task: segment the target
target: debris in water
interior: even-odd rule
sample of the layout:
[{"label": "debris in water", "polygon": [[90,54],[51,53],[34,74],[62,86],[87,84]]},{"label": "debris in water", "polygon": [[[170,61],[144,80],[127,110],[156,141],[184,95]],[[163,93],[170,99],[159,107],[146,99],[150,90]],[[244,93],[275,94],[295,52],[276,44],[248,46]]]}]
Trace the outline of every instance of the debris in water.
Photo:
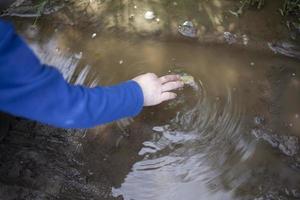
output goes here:
[{"label": "debris in water", "polygon": [[275,53],[283,54],[284,55],[289,57],[293,57],[299,59],[300,59],[300,46],[286,42],[277,42],[273,43],[268,43],[269,48]]},{"label": "debris in water", "polygon": [[269,132],[265,130],[257,129],[253,129],[251,133],[258,139],[261,139],[269,143],[272,147],[277,148],[284,154],[288,156],[294,156],[298,154],[299,152],[299,141],[298,137],[294,136],[281,135],[277,134],[272,134]]},{"label": "debris in water", "polygon": [[134,14],[132,14],[129,16],[129,20],[134,20]]},{"label": "debris in water", "polygon": [[25,33],[28,37],[32,39],[36,37],[37,37],[37,36],[39,32],[39,27],[35,25],[32,25],[28,27]]},{"label": "debris in water", "polygon": [[55,51],[59,54],[61,53],[61,51],[59,47],[56,47]]},{"label": "debris in water", "polygon": [[79,60],[80,59],[82,58],[82,54],[84,53],[80,52],[76,54],[74,54],[74,57]]},{"label": "debris in water", "polygon": [[249,39],[247,35],[245,34],[243,35],[242,36],[243,43],[245,46],[248,45]]},{"label": "debris in water", "polygon": [[195,81],[193,76],[187,74],[183,74],[182,76],[181,74],[181,81],[186,85],[188,85],[197,90],[198,88],[198,86]]},{"label": "debris in water", "polygon": [[181,25],[179,25],[178,30],[178,32],[182,34],[184,36],[193,38],[197,37],[197,29],[196,29],[191,21],[186,21]]},{"label": "debris in water", "polygon": [[189,75],[185,75],[187,74],[181,76],[181,81],[182,79],[183,83],[188,85],[193,84],[195,83],[194,79],[195,78]]},{"label": "debris in water", "polygon": [[293,78],[295,75],[296,77],[296,73],[292,73]]},{"label": "debris in water", "polygon": [[154,131],[160,132],[164,132],[165,128],[162,126],[155,126],[151,129]]},{"label": "debris in water", "polygon": [[153,20],[155,17],[155,15],[153,11],[146,11],[144,15],[144,18],[147,20]]},{"label": "debris in water", "polygon": [[254,117],[254,123],[257,125],[263,125],[265,122],[265,118],[261,116],[258,116]]},{"label": "debris in water", "polygon": [[177,6],[178,4],[175,0],[173,3],[173,6]]},{"label": "debris in water", "polygon": [[229,44],[232,44],[237,42],[237,38],[236,34],[235,34],[228,32],[224,32],[224,37],[225,41]]},{"label": "debris in water", "polygon": [[253,66],[256,64],[253,62],[251,62],[250,65]]},{"label": "debris in water", "polygon": [[122,61],[121,59],[119,62],[120,65],[124,63],[123,59]]},{"label": "debris in water", "polygon": [[93,33],[91,37],[92,37],[93,40],[97,35],[96,33],[95,33]]},{"label": "debris in water", "polygon": [[160,21],[160,19],[158,18],[156,18],[156,22],[159,23]]},{"label": "debris in water", "polygon": [[138,6],[134,5],[134,9],[137,9],[137,7]]}]

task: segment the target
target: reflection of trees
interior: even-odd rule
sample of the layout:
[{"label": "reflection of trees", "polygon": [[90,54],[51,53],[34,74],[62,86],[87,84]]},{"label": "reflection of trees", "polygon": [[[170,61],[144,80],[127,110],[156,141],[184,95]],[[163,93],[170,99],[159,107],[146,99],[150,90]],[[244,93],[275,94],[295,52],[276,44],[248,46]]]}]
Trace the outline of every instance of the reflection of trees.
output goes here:
[{"label": "reflection of trees", "polygon": [[[230,24],[226,24],[224,20],[224,14],[228,6],[233,6],[235,2],[222,1],[218,0],[208,1],[199,0],[173,1],[169,0],[163,1],[149,1],[126,0],[114,1],[116,0],[98,1],[72,1],[67,5],[65,9],[69,9],[73,11],[72,16],[68,16],[74,21],[74,23],[83,21],[101,30],[117,30],[131,33],[146,34],[157,34],[170,35],[177,34],[177,29],[178,25],[186,20],[191,20],[197,26],[199,38],[207,34],[218,33],[223,33],[224,30],[228,30]],[[148,21],[144,19],[144,13],[148,10],[154,11],[156,18],[152,21]]]}]

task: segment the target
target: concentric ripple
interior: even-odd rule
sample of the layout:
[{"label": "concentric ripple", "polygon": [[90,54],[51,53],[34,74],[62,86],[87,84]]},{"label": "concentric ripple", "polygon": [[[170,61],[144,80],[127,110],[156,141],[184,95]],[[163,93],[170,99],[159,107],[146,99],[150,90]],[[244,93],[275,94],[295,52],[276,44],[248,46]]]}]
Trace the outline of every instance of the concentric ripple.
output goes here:
[{"label": "concentric ripple", "polygon": [[[251,154],[249,146],[252,144],[244,138],[242,125],[244,117],[244,111],[240,101],[238,91],[229,89],[231,88],[225,85],[216,87],[223,87],[224,95],[220,96],[214,96],[210,89],[215,86],[213,81],[202,83],[200,80],[198,90],[193,90],[192,98],[194,103],[184,106],[169,123],[163,126],[157,126],[153,127],[153,140],[144,142],[144,147],[140,150],[139,155],[143,156],[144,159],[134,164],[132,171],[128,174],[120,188],[113,188],[113,195],[116,196],[122,195],[125,200],[137,199],[150,200],[176,200],[187,199],[191,200],[208,199],[230,199],[231,194],[230,190],[224,190],[224,185],[237,184],[237,180],[241,181],[246,176],[241,176],[240,164]],[[184,93],[177,101],[186,102],[191,96]],[[224,183],[225,175],[227,180],[232,180],[232,183]],[[242,175],[247,175],[243,171]]]}]

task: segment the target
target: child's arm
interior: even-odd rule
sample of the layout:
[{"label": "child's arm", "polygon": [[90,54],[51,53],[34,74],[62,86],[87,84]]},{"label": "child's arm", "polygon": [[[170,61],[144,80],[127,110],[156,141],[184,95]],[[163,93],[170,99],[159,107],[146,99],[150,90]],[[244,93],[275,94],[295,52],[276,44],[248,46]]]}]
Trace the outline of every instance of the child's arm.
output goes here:
[{"label": "child's arm", "polygon": [[147,106],[156,105],[162,102],[175,98],[176,94],[170,91],[184,86],[178,75],[169,75],[158,78],[155,74],[150,73],[139,76],[132,80],[114,86],[89,88],[81,86],[75,86],[67,83],[59,72],[53,67],[42,65],[34,54],[15,32],[11,25],[0,20],[0,110],[11,114],[28,118],[60,127],[69,128],[86,128],[113,121],[122,118],[137,115],[141,110],[143,106]]},{"label": "child's arm", "polygon": [[42,65],[33,53],[15,32],[13,28],[10,24],[0,21],[0,110],[5,112],[50,124],[55,126],[67,128],[82,128],[91,127],[125,117],[137,115],[141,111],[144,102],[142,90],[138,84],[134,81],[130,81],[109,87],[101,87],[89,88],[81,86],[76,86],[68,84],[60,73],[55,68]]}]

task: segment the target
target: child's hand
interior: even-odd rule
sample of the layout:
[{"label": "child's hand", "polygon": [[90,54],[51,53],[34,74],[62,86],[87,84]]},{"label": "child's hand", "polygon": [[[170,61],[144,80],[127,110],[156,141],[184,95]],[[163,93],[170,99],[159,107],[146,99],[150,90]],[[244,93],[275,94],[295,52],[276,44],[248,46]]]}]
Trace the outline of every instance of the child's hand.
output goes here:
[{"label": "child's hand", "polygon": [[144,106],[151,106],[159,104],[165,101],[173,99],[177,96],[174,92],[170,92],[171,90],[175,90],[180,88],[184,85],[182,81],[180,80],[180,76],[178,75],[169,75],[163,76],[159,78],[153,73],[148,73],[146,74],[140,75],[133,79],[135,81],[139,84],[142,89],[144,97]]}]

